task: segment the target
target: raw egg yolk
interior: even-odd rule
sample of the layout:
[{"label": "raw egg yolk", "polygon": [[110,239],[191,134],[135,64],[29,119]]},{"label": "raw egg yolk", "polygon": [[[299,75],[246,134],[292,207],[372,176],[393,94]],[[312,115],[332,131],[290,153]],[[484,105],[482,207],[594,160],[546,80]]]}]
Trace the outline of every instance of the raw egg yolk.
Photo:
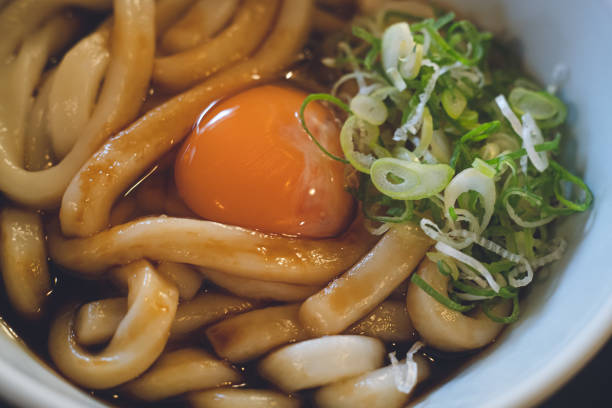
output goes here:
[{"label": "raw egg yolk", "polygon": [[[191,210],[205,219],[267,232],[317,238],[334,236],[345,228],[351,216],[353,205],[352,197],[344,190],[344,165],[326,156],[312,141],[301,126],[298,113],[307,93],[287,87],[267,85],[251,89],[222,101],[213,107],[197,125],[180,150],[175,167],[175,180],[180,195]],[[336,155],[342,155],[339,143],[339,129],[331,112],[320,104],[311,102],[305,112],[306,124],[313,134],[327,150]]]}]

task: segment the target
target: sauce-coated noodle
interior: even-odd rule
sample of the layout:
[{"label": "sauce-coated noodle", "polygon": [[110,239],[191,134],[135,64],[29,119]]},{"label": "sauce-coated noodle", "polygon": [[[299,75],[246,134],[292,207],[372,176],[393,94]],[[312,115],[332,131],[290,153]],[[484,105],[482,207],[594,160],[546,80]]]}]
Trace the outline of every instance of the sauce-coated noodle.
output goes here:
[{"label": "sauce-coated noodle", "polygon": [[160,47],[165,53],[172,54],[188,50],[198,45],[211,38],[227,24],[233,18],[236,8],[239,6],[240,0],[225,0],[221,2],[217,0],[198,0],[191,7],[184,16],[165,32],[160,43]]},{"label": "sauce-coated noodle", "polygon": [[82,348],[77,342],[74,332],[74,319],[75,307],[66,307],[53,322],[49,336],[49,353],[53,361],[62,373],[76,383],[89,388],[100,389],[113,387],[135,378],[153,364],[163,350],[168,338],[178,303],[178,292],[174,287],[162,278],[147,261],[139,261],[123,267],[122,273],[129,275],[128,312],[122,320],[110,342],[101,353],[93,354]]},{"label": "sauce-coated noodle", "polygon": [[95,150],[111,135],[133,119],[138,112],[149,83],[154,51],[154,4],[152,0],[143,1],[115,0],[111,53],[111,59],[96,107],[90,119],[73,148],[59,164],[50,168],[36,172],[30,172],[23,169],[19,161],[13,162],[14,154],[6,150],[6,142],[0,141],[0,189],[7,195],[16,201],[29,206],[50,207],[57,205],[74,175]]},{"label": "sauce-coated noodle", "polygon": [[[156,59],[153,74],[153,81],[162,89],[173,91],[181,91],[201,81],[227,66],[248,56],[261,42],[267,33],[276,13],[279,0],[246,0],[240,8],[233,21],[221,34],[209,41],[186,51],[166,57]],[[242,38],[242,41],[235,41],[235,38]]]},{"label": "sauce-coated noodle", "polygon": [[368,313],[390,295],[395,288],[408,277],[432,243],[416,226],[409,224],[404,224],[390,230],[377,244],[372,250],[348,271],[338,278],[329,283],[327,287],[305,301],[300,310],[300,317],[309,330],[318,335],[331,334],[337,334]]},{"label": "sauce-coated noodle", "polygon": [[256,358],[281,345],[305,339],[309,337],[299,321],[298,314],[299,304],[292,304],[288,305],[278,306],[251,311],[223,321],[207,329],[206,335],[218,355],[233,362],[244,362]]},{"label": "sauce-coated noodle", "polygon": [[[315,400],[320,408],[352,408],[358,406],[365,406],[369,408],[403,408],[409,399],[410,394],[398,390],[396,381],[398,381],[396,370],[406,370],[405,362],[401,362],[397,367],[390,365],[353,378],[334,383],[321,388],[315,393]],[[418,355],[415,359],[417,366],[417,384],[423,381],[429,376],[429,361]]]},{"label": "sauce-coated noodle", "polygon": [[384,353],[384,346],[380,340],[364,336],[342,335],[337,335],[308,340],[287,346],[270,354],[259,363],[258,368],[260,374],[283,390],[289,392],[328,384],[365,373],[381,366],[383,361]]},{"label": "sauce-coated noodle", "polygon": [[283,301],[289,302],[303,300],[320,290],[320,286],[306,285],[297,285],[280,282],[265,281],[245,278],[234,275],[205,268],[199,268],[202,275],[212,282],[234,294],[248,298],[255,299]]},{"label": "sauce-coated noodle", "polygon": [[47,265],[47,257],[45,248],[43,227],[39,214],[31,211],[9,208],[4,208],[0,214],[0,264],[4,283],[11,303],[18,312],[32,319],[38,318],[43,315],[46,298],[50,290],[50,278]]},{"label": "sauce-coated noodle", "polygon": [[310,285],[325,283],[355,263],[368,249],[375,238],[366,231],[359,219],[340,237],[321,240],[294,238],[262,233],[208,221],[168,217],[162,216],[141,219],[117,226],[87,238],[67,239],[61,234],[57,225],[49,227],[49,250],[51,258],[59,264],[84,275],[99,276],[109,267],[143,258],[192,264],[212,268],[246,278]]},{"label": "sauce-coated noodle", "polygon": [[227,363],[214,357],[208,353],[198,349],[183,349],[163,354],[151,368],[143,375],[137,379],[126,384],[123,388],[127,393],[145,401],[154,401],[181,394],[190,391],[207,389],[242,382],[242,376]]},{"label": "sauce-coated noodle", "polygon": [[299,400],[285,396],[276,392],[265,390],[224,388],[220,389],[193,393],[189,395],[189,400],[192,405],[197,408],[232,408],[236,407],[247,408],[268,408],[272,407],[279,408],[299,408],[301,405]]}]

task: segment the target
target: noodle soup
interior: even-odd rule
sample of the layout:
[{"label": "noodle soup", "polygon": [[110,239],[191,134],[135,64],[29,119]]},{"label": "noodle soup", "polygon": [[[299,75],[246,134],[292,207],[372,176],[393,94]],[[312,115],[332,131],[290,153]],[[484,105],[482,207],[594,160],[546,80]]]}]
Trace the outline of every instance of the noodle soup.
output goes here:
[{"label": "noodle soup", "polygon": [[0,188],[7,198],[2,208],[2,267],[8,323],[65,378],[95,395],[120,405],[265,406],[404,406],[433,384],[440,383],[519,318],[521,296],[539,268],[562,257],[566,241],[554,235],[553,220],[588,208],[593,197],[585,183],[554,160],[567,110],[555,95],[556,83],[545,90],[525,76],[512,54],[473,24],[423,4],[411,2],[368,8],[366,2],[331,1],[181,1],[81,0],[74,4],[15,2],[0,8],[2,79],[7,85],[0,118],[7,125],[0,135]]}]

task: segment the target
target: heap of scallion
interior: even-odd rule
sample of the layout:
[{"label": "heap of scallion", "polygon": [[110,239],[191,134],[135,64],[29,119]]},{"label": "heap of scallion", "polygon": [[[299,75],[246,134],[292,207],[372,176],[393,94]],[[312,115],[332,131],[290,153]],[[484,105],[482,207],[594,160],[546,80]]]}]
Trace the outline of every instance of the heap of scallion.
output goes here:
[{"label": "heap of scallion", "polygon": [[[312,94],[303,103],[301,113],[302,124],[315,143],[331,158],[349,164],[359,177],[351,191],[359,201],[373,233],[382,234],[394,223],[418,222],[424,232],[436,241],[435,250],[427,254],[438,266],[439,272],[450,277],[449,293],[438,293],[415,273],[411,281],[450,309],[465,312],[479,305],[492,320],[503,323],[515,322],[519,314],[519,289],[529,284],[538,268],[561,257],[566,241],[553,236],[551,222],[562,216],[587,210],[593,198],[587,185],[552,158],[559,148],[562,127],[567,115],[566,106],[556,97],[522,75],[519,70],[497,67],[491,55],[496,50],[490,34],[479,30],[468,21],[455,21],[452,12],[433,19],[418,20],[387,9],[384,15],[356,20],[350,36],[338,43],[338,55],[323,61],[342,73],[330,94]],[[308,103],[317,100],[329,102],[346,113],[339,140],[345,157],[337,157],[325,150],[306,128],[303,113]],[[514,306],[510,316],[494,316],[491,307],[502,299],[511,299]]]}]

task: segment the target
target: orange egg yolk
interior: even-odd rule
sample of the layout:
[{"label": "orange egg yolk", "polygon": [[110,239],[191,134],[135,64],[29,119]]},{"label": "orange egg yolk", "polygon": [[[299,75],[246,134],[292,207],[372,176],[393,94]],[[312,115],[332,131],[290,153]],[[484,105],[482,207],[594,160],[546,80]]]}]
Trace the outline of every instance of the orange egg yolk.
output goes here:
[{"label": "orange egg yolk", "polygon": [[[318,238],[336,235],[346,227],[352,212],[353,199],[344,189],[344,165],[326,156],[312,141],[301,126],[298,114],[301,105],[307,94],[298,90],[281,86],[267,85],[248,90],[220,102],[211,109],[197,125],[180,150],[175,167],[175,180],[180,195],[191,210],[205,219],[267,232]],[[315,137],[333,154],[342,155],[339,143],[339,129],[331,112],[320,104],[311,102],[305,112],[306,124]]]}]

